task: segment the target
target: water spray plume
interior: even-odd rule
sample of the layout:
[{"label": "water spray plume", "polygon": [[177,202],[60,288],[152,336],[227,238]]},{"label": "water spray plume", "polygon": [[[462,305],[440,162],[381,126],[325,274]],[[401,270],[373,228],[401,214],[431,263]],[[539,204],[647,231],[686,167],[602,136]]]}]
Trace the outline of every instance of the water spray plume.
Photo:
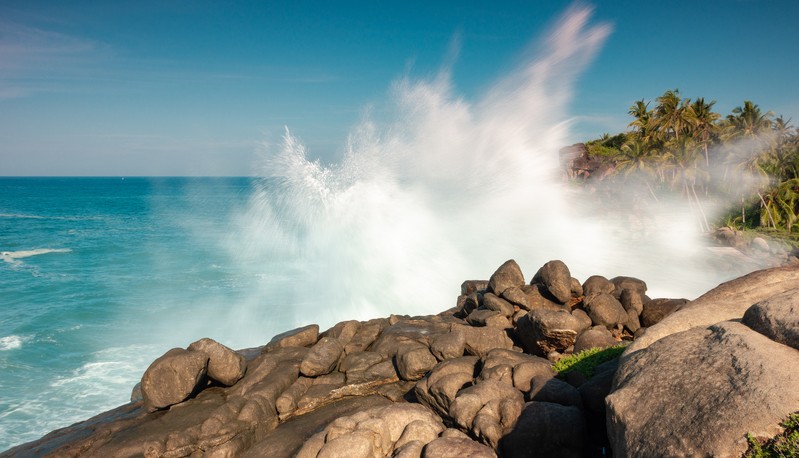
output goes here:
[{"label": "water spray plume", "polygon": [[590,274],[639,276],[663,294],[697,295],[712,285],[687,262],[698,250],[697,234],[687,211],[671,208],[663,215],[649,215],[656,220],[656,233],[646,238],[633,233],[626,217],[606,213],[562,182],[557,151],[566,144],[569,121],[567,110],[575,81],[597,53],[612,29],[606,24],[590,25],[591,9],[573,7],[560,18],[546,37],[529,51],[517,68],[492,86],[479,101],[471,103],[456,95],[446,70],[431,81],[398,80],[390,90],[390,122],[378,124],[367,118],[351,132],[342,162],[330,166],[309,159],[302,143],[287,130],[280,147],[268,149],[248,211],[241,215],[241,230],[233,244],[241,263],[264,274],[262,293],[280,303],[268,305],[255,301],[241,307],[285,307],[296,325],[315,321],[323,327],[344,319],[363,319],[392,313],[431,314],[453,306],[463,279],[486,278],[505,260],[515,257],[530,278],[538,267],[550,259],[562,259],[582,281]]}]

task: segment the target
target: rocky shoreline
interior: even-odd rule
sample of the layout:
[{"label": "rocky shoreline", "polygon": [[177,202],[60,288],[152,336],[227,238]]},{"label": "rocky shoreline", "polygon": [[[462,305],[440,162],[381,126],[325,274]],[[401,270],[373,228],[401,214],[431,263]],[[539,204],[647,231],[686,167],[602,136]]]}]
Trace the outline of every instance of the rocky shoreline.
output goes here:
[{"label": "rocky shoreline", "polygon": [[[1,453],[0,457],[35,456],[82,457],[289,457],[360,457],[695,456],[739,456],[747,450],[747,436],[764,439],[779,433],[781,420],[799,409],[799,267],[793,265],[760,270],[721,285],[695,300],[647,297],[647,283],[637,278],[592,276],[580,283],[560,260],[546,262],[528,282],[516,262],[509,259],[487,281],[464,281],[455,307],[433,316],[394,316],[366,321],[344,321],[323,332],[314,324],[277,335],[263,347],[234,351],[208,338],[169,351],[150,365],[128,404]],[[556,372],[553,363],[582,351],[626,345],[623,355],[598,365],[592,372]]]}]

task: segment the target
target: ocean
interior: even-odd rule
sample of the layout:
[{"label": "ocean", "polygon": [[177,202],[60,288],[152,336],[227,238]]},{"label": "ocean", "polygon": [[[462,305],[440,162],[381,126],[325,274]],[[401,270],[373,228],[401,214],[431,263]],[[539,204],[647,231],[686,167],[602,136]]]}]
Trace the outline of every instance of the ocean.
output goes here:
[{"label": "ocean", "polygon": [[261,343],[292,322],[273,309],[261,323],[260,332],[248,327],[249,335],[230,331],[239,317],[231,316],[250,293],[262,285],[266,269],[246,271],[239,262],[232,262],[226,245],[235,234],[232,215],[246,206],[253,190],[250,178],[0,178],[0,399],[0,450],[34,439],[55,428],[66,426],[127,402],[132,388],[152,360],[173,346],[186,346],[192,341],[207,335],[237,348]]},{"label": "ocean", "polygon": [[[529,281],[543,263],[560,258],[581,282],[591,275],[639,277],[648,283],[650,297],[693,298],[741,272],[719,271],[699,229],[696,209],[680,198],[651,200],[641,189],[629,188],[603,199],[601,190],[564,181],[558,150],[570,143],[568,107],[575,82],[607,36],[607,27],[589,25],[589,9],[564,15],[537,54],[526,54],[519,64],[471,102],[455,92],[447,67],[429,80],[400,79],[393,85],[388,102],[374,110],[381,122],[366,118],[353,129],[340,150],[318,161],[288,129],[281,141],[264,145],[251,178],[0,178],[0,451],[125,403],[150,362],[169,350],[208,336],[234,349],[263,345],[279,332],[315,322],[324,328],[344,319],[362,319],[399,314],[434,314],[454,306],[463,280],[488,278],[505,260],[516,259]],[[729,202],[706,208],[709,219]]]}]

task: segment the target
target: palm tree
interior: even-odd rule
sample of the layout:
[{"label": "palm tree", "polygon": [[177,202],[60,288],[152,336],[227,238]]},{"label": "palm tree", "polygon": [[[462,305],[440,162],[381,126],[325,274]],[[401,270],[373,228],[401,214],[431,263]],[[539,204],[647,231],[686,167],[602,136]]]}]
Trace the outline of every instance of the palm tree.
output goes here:
[{"label": "palm tree", "polygon": [[628,124],[635,131],[637,131],[639,135],[645,143],[650,143],[653,131],[656,131],[656,126],[653,125],[653,112],[648,109],[649,102],[646,102],[642,99],[635,102],[629,109],[628,113],[636,119]]},{"label": "palm tree", "polygon": [[771,118],[775,115],[770,111],[763,113],[757,105],[746,99],[743,106],[736,107],[732,111],[733,114],[726,116],[732,129],[731,138],[740,137],[746,137],[755,138],[771,129]]},{"label": "palm tree", "polygon": [[664,94],[657,98],[658,106],[655,108],[654,113],[656,124],[665,141],[673,138],[679,140],[680,136],[689,124],[689,120],[692,116],[691,111],[690,99],[681,99],[679,93],[679,89],[667,90]]},{"label": "palm tree", "polygon": [[714,100],[706,104],[703,98],[698,98],[691,106],[690,117],[690,121],[693,127],[694,135],[698,136],[704,152],[706,167],[709,167],[709,159],[708,146],[713,136],[717,133],[719,129],[716,122],[720,119],[721,115],[711,110],[716,101]]}]

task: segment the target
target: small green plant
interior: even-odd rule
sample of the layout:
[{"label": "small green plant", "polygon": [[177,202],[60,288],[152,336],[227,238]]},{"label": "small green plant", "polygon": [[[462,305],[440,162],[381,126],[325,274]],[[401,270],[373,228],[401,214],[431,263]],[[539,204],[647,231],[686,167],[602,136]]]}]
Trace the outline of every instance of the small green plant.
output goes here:
[{"label": "small green plant", "polygon": [[747,440],[749,444],[749,448],[744,455],[745,458],[778,458],[799,457],[799,412],[789,415],[780,425],[785,428],[783,432],[772,438],[762,442],[756,438],[751,434],[747,434]]},{"label": "small green plant", "polygon": [[612,347],[604,348],[597,347],[584,350],[578,353],[562,358],[553,365],[553,369],[561,376],[573,371],[577,371],[590,378],[594,375],[596,367],[619,356],[626,348],[626,344],[621,344]]}]

